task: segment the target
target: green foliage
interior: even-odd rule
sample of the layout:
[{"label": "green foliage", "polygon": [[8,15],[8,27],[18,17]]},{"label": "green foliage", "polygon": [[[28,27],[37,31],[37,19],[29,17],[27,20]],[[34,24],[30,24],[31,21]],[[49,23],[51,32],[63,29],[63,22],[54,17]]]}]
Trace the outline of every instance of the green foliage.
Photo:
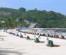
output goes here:
[{"label": "green foliage", "polygon": [[25,12],[26,10],[26,9],[22,7],[20,8],[19,9],[20,12]]},{"label": "green foliage", "polygon": [[62,13],[58,13],[53,11],[44,11],[46,10],[41,11],[36,9],[32,10],[30,10],[26,11],[26,9],[22,7],[18,9],[4,8],[0,8],[0,21],[5,21],[5,24],[1,22],[0,23],[0,27],[12,27],[25,26],[27,27],[31,24],[27,24],[24,20],[28,20],[29,22],[33,22],[37,23],[36,27],[47,28],[66,28],[66,16],[61,14]]},{"label": "green foliage", "polygon": [[14,20],[11,18],[7,18],[6,25],[9,29],[10,28],[15,27],[15,23],[16,24]]}]

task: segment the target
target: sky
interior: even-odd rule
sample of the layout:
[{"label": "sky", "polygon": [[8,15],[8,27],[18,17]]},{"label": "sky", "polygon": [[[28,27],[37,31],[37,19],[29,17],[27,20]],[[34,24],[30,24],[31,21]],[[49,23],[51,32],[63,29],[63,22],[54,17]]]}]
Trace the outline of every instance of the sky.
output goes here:
[{"label": "sky", "polygon": [[39,10],[53,11],[66,15],[66,0],[0,0],[0,7],[4,7],[11,8],[20,9],[18,8],[23,7],[27,9],[27,10],[31,10],[37,8]]}]

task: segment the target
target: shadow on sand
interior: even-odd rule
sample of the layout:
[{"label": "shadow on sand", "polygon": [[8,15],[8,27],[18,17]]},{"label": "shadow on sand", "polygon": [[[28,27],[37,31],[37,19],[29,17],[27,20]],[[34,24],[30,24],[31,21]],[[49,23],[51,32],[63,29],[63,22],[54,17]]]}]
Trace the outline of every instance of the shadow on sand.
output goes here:
[{"label": "shadow on sand", "polygon": [[55,45],[52,47],[60,47],[60,45],[53,44]]},{"label": "shadow on sand", "polygon": [[1,49],[0,50],[0,55],[9,55],[9,54],[13,55],[11,54],[16,55],[23,55],[24,53],[16,51],[7,50]]},{"label": "shadow on sand", "polygon": [[[54,44],[53,46],[49,46],[49,47],[60,47],[60,45]],[[48,45],[47,46],[48,46]]]}]

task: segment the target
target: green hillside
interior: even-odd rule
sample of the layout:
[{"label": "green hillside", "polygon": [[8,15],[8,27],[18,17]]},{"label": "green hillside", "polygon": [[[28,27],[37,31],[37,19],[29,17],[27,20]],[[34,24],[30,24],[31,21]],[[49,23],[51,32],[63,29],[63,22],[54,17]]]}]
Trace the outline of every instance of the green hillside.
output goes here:
[{"label": "green hillside", "polygon": [[20,27],[24,26],[28,27],[30,24],[27,23],[23,20],[26,20],[30,22],[31,24],[31,22],[35,23],[33,22],[37,23],[36,27],[45,28],[66,28],[66,16],[60,13],[54,12],[55,11],[51,11],[41,10],[43,11],[35,9],[33,10],[28,10],[28,11],[24,8],[15,9],[9,8],[0,8],[0,27]]}]

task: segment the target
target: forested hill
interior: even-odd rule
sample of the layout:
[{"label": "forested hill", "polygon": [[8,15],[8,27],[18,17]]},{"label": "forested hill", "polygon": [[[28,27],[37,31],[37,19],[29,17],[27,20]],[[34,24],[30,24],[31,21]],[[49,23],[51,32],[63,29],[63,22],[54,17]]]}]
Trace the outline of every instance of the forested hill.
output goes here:
[{"label": "forested hill", "polygon": [[[28,27],[30,24],[31,23],[36,23],[36,27],[47,28],[66,28],[66,16],[60,13],[54,12],[55,11],[50,11],[42,10],[42,11],[37,9],[31,10],[26,11],[26,9],[21,7],[22,8],[17,9],[7,8],[0,8],[0,27],[20,27],[24,26]],[[23,20],[26,20],[30,22],[28,23],[27,23]]]}]

